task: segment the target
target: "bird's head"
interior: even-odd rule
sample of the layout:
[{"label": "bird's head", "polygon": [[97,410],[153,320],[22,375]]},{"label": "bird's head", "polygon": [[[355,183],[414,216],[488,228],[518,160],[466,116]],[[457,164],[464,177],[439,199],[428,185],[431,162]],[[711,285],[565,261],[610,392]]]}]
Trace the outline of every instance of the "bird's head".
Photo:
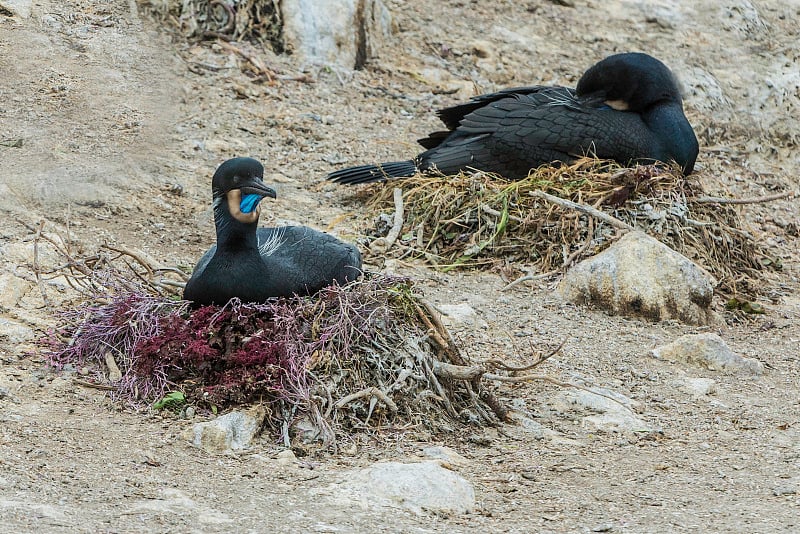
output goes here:
[{"label": "bird's head", "polygon": [[258,161],[251,158],[242,157],[227,160],[218,167],[212,179],[212,188],[215,210],[219,208],[225,208],[234,219],[242,223],[248,224],[257,222],[260,214],[259,202],[265,197],[277,198],[275,190],[263,184],[263,165]]},{"label": "bird's head", "polygon": [[576,93],[580,96],[593,96],[601,98],[611,108],[622,111],[642,112],[657,104],[671,102],[680,104],[682,100],[678,82],[669,68],[656,58],[644,53],[622,53],[607,57],[591,67],[583,75],[576,86]]}]

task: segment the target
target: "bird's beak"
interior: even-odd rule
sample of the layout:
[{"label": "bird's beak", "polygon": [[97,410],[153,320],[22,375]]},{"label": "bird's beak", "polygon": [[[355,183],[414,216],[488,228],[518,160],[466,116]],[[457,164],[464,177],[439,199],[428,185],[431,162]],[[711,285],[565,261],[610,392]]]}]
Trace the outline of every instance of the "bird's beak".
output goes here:
[{"label": "bird's beak", "polygon": [[234,219],[246,224],[257,222],[260,214],[260,201],[265,197],[276,198],[277,195],[275,190],[267,186],[259,180],[245,185],[240,188],[231,190],[227,194],[228,208]]},{"label": "bird's beak", "polygon": [[275,199],[277,195],[275,190],[267,186],[261,181],[255,181],[250,184],[245,185],[241,189],[243,195],[247,195],[252,194],[258,195],[262,197],[269,197]]}]

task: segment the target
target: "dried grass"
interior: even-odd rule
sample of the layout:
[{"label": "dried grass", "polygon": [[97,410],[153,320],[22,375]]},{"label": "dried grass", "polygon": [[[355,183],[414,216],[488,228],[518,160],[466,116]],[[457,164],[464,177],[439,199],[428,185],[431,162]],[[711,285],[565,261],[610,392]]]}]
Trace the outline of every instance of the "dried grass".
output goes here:
[{"label": "dried grass", "polygon": [[[556,272],[603,250],[619,236],[619,227],[633,227],[644,231],[701,265],[718,279],[722,291],[728,293],[757,291],[763,253],[754,239],[741,228],[737,211],[732,205],[702,201],[703,192],[699,184],[682,176],[677,170],[649,165],[626,168],[611,162],[583,159],[571,165],[558,167],[544,166],[535,170],[525,179],[511,182],[484,172],[463,173],[453,176],[416,176],[375,186],[365,225],[373,227],[366,232],[375,235],[374,222],[378,214],[392,212],[394,188],[402,188],[405,217],[398,255],[423,258],[441,270],[485,267],[501,260],[530,264],[543,273]],[[544,193],[579,204],[582,209],[566,208],[546,199]],[[592,215],[591,208],[601,213]]]}]

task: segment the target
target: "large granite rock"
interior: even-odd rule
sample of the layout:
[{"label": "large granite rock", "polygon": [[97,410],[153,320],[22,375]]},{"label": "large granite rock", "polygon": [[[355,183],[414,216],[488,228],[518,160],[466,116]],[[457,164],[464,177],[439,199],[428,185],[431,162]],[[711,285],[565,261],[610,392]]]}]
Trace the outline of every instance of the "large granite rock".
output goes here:
[{"label": "large granite rock", "polygon": [[298,55],[304,60],[311,63],[332,64],[350,69],[362,67],[367,59],[376,55],[377,51],[388,38],[391,30],[391,15],[380,0],[283,0],[281,6],[283,21],[283,38],[286,49]]},{"label": "large granite rock", "polygon": [[715,281],[703,270],[688,259],[643,232],[635,231],[627,234],[616,243],[601,253],[578,264],[567,272],[559,287],[559,291],[567,299],[580,304],[590,303],[616,314],[647,317],[655,320],[676,319],[689,324],[704,325],[716,321],[716,316],[710,308]]}]

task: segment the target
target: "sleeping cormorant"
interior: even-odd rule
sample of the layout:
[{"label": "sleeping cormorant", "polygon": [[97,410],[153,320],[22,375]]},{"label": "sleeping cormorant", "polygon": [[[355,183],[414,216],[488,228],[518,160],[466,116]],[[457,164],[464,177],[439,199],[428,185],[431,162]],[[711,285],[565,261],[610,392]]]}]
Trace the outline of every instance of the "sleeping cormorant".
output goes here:
[{"label": "sleeping cormorant", "polygon": [[199,305],[224,304],[234,296],[246,302],[262,302],[272,297],[312,294],[334,282],[341,284],[357,279],[361,272],[361,255],[355,246],[341,242],[332,236],[304,226],[291,226],[275,228],[258,228],[260,209],[259,202],[265,197],[276,198],[276,192],[263,183],[263,166],[257,160],[249,158],[234,158],[226,161],[219,166],[212,179],[213,207],[217,241],[200,259],[184,289],[183,298]]},{"label": "sleeping cormorant", "polygon": [[342,184],[356,184],[380,181],[391,178],[412,176],[418,172],[437,170],[447,176],[469,168],[499,174],[508,179],[522,179],[534,168],[547,163],[568,163],[584,155],[613,160],[623,165],[633,162],[650,163],[675,161],[687,175],[692,172],[698,152],[697,138],[683,111],[681,95],[673,73],[660,61],[644,53],[625,53],[609,56],[587,70],[574,88],[537,86],[513,88],[471,98],[469,102],[440,110],[436,113],[449,130],[436,132],[418,141],[426,150],[412,160],[357,166],[329,173],[327,179]]}]

